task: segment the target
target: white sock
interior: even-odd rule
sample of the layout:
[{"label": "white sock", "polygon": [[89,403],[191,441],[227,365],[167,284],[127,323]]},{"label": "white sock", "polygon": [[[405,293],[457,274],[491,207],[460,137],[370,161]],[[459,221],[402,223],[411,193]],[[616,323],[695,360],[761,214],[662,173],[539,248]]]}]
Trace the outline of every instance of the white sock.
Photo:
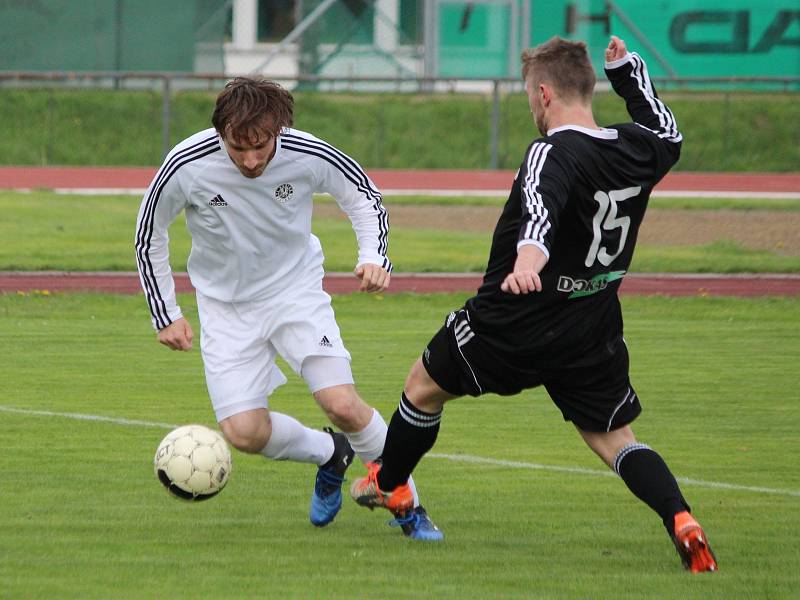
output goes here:
[{"label": "white sock", "polygon": [[268,443],[261,451],[262,456],[276,460],[286,460],[323,465],[333,456],[334,446],[332,436],[325,432],[308,428],[292,417],[284,414],[270,411],[272,430]]},{"label": "white sock", "polygon": [[346,433],[347,438],[355,452],[363,462],[372,462],[382,454],[385,442],[388,427],[384,420],[378,411],[373,408],[373,415],[368,425],[360,431],[352,433]]},{"label": "white sock", "polygon": [[[360,431],[352,433],[346,433],[347,438],[355,452],[364,463],[374,461],[382,454],[386,438],[388,427],[385,421],[377,410],[373,409],[373,415],[371,421],[365,428]],[[408,483],[413,493],[415,507],[419,505],[419,497],[412,477],[409,477]]]}]

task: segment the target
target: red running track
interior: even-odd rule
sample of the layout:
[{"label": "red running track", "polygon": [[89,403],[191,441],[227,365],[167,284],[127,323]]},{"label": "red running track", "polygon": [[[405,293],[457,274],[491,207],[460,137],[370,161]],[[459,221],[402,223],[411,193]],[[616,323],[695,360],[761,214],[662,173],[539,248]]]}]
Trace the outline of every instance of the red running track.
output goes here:
[{"label": "red running track", "polygon": [[[64,188],[75,189],[86,188],[101,189],[146,188],[155,174],[156,167],[0,167],[0,189],[55,189]],[[514,175],[514,171],[402,170],[376,170],[367,171],[379,188],[389,190],[461,190],[484,191],[510,189]],[[800,173],[729,173],[675,172],[667,175],[657,187],[655,191],[744,192],[800,192]]]},{"label": "red running track", "polygon": [[[733,296],[748,297],[771,296],[800,296],[800,275],[724,275],[630,274],[622,282],[621,291],[623,295],[704,296]],[[127,294],[136,294],[141,292],[138,276],[132,273],[24,272],[0,272],[0,293],[63,292],[75,292],[82,291]],[[482,276],[473,274],[394,274],[389,292],[474,292],[481,283]],[[325,276],[324,287],[331,294],[351,293],[358,291],[358,282],[353,275],[345,273],[330,273]],[[193,288],[186,273],[175,273],[177,291],[182,292],[192,292]]]}]

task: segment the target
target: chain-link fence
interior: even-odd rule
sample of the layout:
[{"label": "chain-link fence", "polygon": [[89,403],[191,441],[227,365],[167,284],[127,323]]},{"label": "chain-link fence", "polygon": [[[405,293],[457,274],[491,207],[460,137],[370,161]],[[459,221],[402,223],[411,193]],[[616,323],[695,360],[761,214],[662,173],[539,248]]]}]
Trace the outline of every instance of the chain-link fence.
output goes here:
[{"label": "chain-link fence", "polygon": [[[667,91],[687,141],[679,169],[734,170],[754,165],[769,170],[798,170],[800,163],[800,50],[795,40],[800,17],[793,0],[764,0],[755,12],[745,0],[675,0],[666,4],[627,0],[185,0],[167,3],[157,0],[0,0],[0,148],[0,161],[9,164],[155,164],[182,137],[207,126],[214,97],[229,76],[230,55],[236,56],[293,89],[298,101],[297,123],[351,152],[368,166],[422,168],[512,168],[533,134],[518,71],[519,49],[555,34],[585,40],[602,78],[602,48],[610,30],[622,34],[645,55],[662,93]],[[611,123],[628,118],[602,84],[597,99],[598,122]],[[231,15],[238,9],[238,22],[250,25],[250,47],[237,40]],[[744,75],[713,77],[715,66],[742,67]],[[274,65],[289,56],[289,75]],[[704,79],[676,76],[697,71]]]},{"label": "chain-link fence", "polygon": [[[382,80],[305,77],[299,82],[311,87],[330,86],[339,92],[304,89],[293,80],[282,83],[295,87],[295,126],[309,130],[357,157],[365,166],[381,168],[513,169],[536,133],[520,81],[512,79],[471,81],[489,88],[490,93],[450,93],[463,81],[451,79]],[[4,164],[71,165],[158,165],[168,149],[186,136],[209,126],[215,98],[226,78],[186,74],[100,73],[0,73],[0,161]],[[659,88],[676,115],[685,139],[679,170],[739,170],[796,171],[800,162],[800,94],[786,89],[799,83],[796,79],[763,80],[773,91],[750,92],[735,89],[707,91],[680,90],[680,85],[698,85],[701,81],[656,81]],[[613,93],[601,90],[595,94],[595,115],[600,125],[629,121],[624,105]],[[359,88],[366,83],[380,83],[385,91],[379,93],[349,92],[348,86]],[[705,85],[723,86],[723,80],[704,80]]]}]

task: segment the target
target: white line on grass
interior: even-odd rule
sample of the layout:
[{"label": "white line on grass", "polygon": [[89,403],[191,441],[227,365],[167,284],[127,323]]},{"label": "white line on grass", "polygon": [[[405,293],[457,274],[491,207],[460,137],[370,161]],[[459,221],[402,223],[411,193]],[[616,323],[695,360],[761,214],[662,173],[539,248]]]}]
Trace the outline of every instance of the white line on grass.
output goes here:
[{"label": "white line on grass", "polygon": [[[436,453],[428,453],[428,457],[453,461],[521,469],[536,470],[563,473],[571,473],[595,476],[610,477],[617,477],[612,471],[573,467],[557,466],[463,455]],[[126,426],[135,426],[171,429],[179,426],[172,424],[78,413],[68,413],[38,410],[23,409],[0,405],[0,412],[40,416],[57,417],[80,420],[111,423]],[[707,481],[683,477],[676,477],[679,482],[700,487],[800,497],[800,490],[793,490],[733,484],[722,482]]]},{"label": "white line on grass", "polygon": [[6,412],[30,415],[58,417],[81,420],[111,423],[128,426],[135,426],[171,429],[178,427],[179,425],[155,422],[117,418],[79,413],[67,413],[38,410],[21,409],[0,405],[0,412]]},{"label": "white line on grass", "polygon": [[[611,471],[599,470],[577,467],[565,467],[496,459],[464,455],[430,453],[425,456],[455,461],[480,464],[485,464],[504,467],[567,473],[575,473],[595,476],[616,477]],[[800,490],[791,490],[733,484],[722,482],[707,481],[684,477],[675,477],[679,482],[694,486],[771,494],[784,495],[800,497]]]}]

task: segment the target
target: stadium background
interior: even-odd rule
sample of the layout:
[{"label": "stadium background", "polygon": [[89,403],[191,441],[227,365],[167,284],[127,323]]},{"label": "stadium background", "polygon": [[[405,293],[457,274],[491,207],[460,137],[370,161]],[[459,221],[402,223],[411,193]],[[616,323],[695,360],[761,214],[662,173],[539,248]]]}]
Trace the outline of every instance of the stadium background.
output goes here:
[{"label": "stadium background", "polygon": [[[137,71],[192,71],[233,73],[258,68],[268,75],[374,75],[402,77],[517,77],[520,49],[542,42],[554,34],[585,40],[601,73],[601,52],[611,31],[630,41],[648,61],[653,77],[800,77],[800,21],[796,4],[790,0],[762,0],[757,7],[744,0],[678,0],[655,2],[631,0],[184,0],[165,5],[157,0],[88,0],[80,3],[63,0],[40,0],[36,2],[11,1],[0,4],[0,67],[4,70]],[[294,61],[293,68],[280,67],[288,61]]]},{"label": "stadium background", "polygon": [[[9,118],[0,128],[2,139],[32,138],[42,129],[49,140],[29,156],[18,149],[0,152],[3,164],[158,164],[168,148],[188,134],[207,125],[207,112],[214,93],[230,75],[260,72],[296,90],[300,124],[358,156],[366,166],[380,168],[514,168],[530,134],[516,126],[526,111],[518,74],[519,50],[555,35],[586,40],[599,74],[598,107],[601,122],[626,116],[607,107],[617,105],[602,78],[602,53],[609,32],[616,32],[645,57],[662,93],[666,93],[690,139],[679,170],[796,170],[800,132],[797,95],[800,90],[800,12],[794,0],[763,0],[756,9],[744,0],[674,0],[667,2],[580,0],[183,0],[165,5],[157,0],[43,0],[0,2],[0,83],[2,108]],[[384,139],[399,119],[421,120],[420,131],[434,131],[435,106],[443,106],[440,120],[469,121],[469,152],[431,144],[428,152],[415,148],[406,155]],[[137,144],[154,143],[152,148],[126,156],[118,146],[92,155],[69,148],[68,139],[79,140],[91,126],[95,139],[113,126],[151,130],[158,122],[160,137],[133,132]],[[364,126],[337,131],[335,123],[313,120],[314,113],[362,115]],[[93,100],[103,104],[102,124],[91,121]],[[87,93],[109,88],[121,93],[107,98]],[[411,101],[416,108],[409,115],[394,116]]]},{"label": "stadium background", "polygon": [[[796,1],[507,1],[339,0],[135,1],[5,0],[0,5],[0,281],[19,278],[0,290],[0,346],[5,354],[0,402],[0,504],[5,523],[0,542],[0,598],[318,597],[719,598],[794,598],[798,587],[800,483],[796,462],[800,408],[796,379],[800,348],[800,210],[797,174],[800,164],[800,21]],[[347,504],[331,529],[317,532],[306,520],[309,469],[236,455],[232,485],[213,503],[201,508],[170,504],[153,478],[149,460],[166,427],[191,420],[211,424],[198,354],[165,353],[154,341],[140,296],[57,292],[57,283],[76,271],[115,271],[117,281],[133,275],[129,236],[139,199],[132,195],[59,194],[55,175],[67,171],[81,189],[113,186],[117,165],[139,166],[137,183],[153,173],[168,146],[207,124],[213,98],[226,77],[259,68],[294,89],[301,124],[356,156],[374,172],[381,169],[467,169],[471,175],[509,177],[533,133],[517,73],[518,47],[557,34],[586,40],[596,60],[606,42],[605,22],[646,57],[687,137],[681,170],[718,171],[728,197],[695,188],[669,188],[674,193],[709,192],[708,197],[654,198],[646,222],[661,237],[640,239],[637,257],[664,251],[668,261],[637,263],[642,275],[673,272],[643,296],[623,296],[637,388],[647,402],[639,433],[668,456],[714,543],[722,570],[712,578],[685,578],[659,524],[570,434],[542,392],[454,406],[433,457],[419,466],[427,504],[449,538],[440,549],[404,544],[380,517]],[[337,295],[334,301],[362,391],[386,415],[391,414],[407,367],[445,314],[465,298],[465,290],[451,294]],[[503,198],[392,197],[394,264],[447,265],[469,252],[484,260],[493,219]],[[346,270],[353,243],[346,223],[332,221],[333,204],[321,201],[315,226],[332,260]],[[750,279],[755,298],[724,297],[704,282],[731,278],[688,273],[690,298],[665,297],[684,270],[737,272],[733,280]],[[308,424],[324,424],[301,381],[294,377],[274,400]],[[603,123],[626,117],[601,83],[596,100]],[[322,16],[293,40],[280,45],[317,9]],[[178,223],[173,241],[183,258],[189,242]],[[382,172],[415,184],[422,177],[409,171]],[[193,298],[183,293],[181,303],[196,322]],[[789,280],[789,292],[770,284]]]}]

